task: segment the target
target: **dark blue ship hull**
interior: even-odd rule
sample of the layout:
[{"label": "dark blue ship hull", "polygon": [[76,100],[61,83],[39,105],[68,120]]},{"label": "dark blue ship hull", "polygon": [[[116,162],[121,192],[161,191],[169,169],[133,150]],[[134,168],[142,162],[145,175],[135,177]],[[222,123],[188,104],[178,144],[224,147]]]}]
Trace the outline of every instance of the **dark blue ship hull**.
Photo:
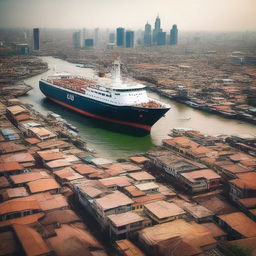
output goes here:
[{"label": "dark blue ship hull", "polygon": [[149,133],[152,127],[170,108],[147,108],[132,106],[117,106],[109,104],[88,98],[73,91],[51,85],[44,81],[40,81],[39,84],[40,89],[45,96],[51,100],[70,109],[87,116],[101,120],[135,128],[143,131]]}]

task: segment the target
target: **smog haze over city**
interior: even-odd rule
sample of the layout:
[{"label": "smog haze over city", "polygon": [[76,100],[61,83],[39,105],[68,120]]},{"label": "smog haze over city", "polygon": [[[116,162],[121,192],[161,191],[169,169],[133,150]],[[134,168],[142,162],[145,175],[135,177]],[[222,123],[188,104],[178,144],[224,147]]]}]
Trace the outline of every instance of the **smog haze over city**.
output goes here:
[{"label": "smog haze over city", "polygon": [[161,18],[164,30],[169,28],[170,24],[178,24],[185,31],[191,30],[196,31],[208,30],[215,31],[227,31],[256,30],[256,18],[255,14],[256,8],[256,0],[250,0],[171,0],[104,0],[22,0],[0,0],[0,27],[19,27],[70,28],[79,28],[83,27],[92,28],[98,27],[103,28],[114,28],[118,26],[124,26],[133,29],[141,29],[147,20],[151,23],[158,13]]},{"label": "smog haze over city", "polygon": [[256,1],[255,0],[0,0],[0,255],[97,256],[256,256]]}]

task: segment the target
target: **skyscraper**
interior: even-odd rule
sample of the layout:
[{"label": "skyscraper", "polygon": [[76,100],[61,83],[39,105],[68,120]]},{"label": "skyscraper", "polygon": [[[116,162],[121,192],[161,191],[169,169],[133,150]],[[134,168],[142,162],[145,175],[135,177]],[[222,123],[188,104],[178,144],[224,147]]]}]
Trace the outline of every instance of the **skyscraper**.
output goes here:
[{"label": "skyscraper", "polygon": [[144,40],[144,45],[147,46],[151,46],[152,35],[151,32],[151,25],[147,22],[146,26],[145,24]]},{"label": "skyscraper", "polygon": [[178,41],[178,31],[177,26],[175,23],[172,27],[172,29],[170,31],[170,45],[177,45]]},{"label": "skyscraper", "polygon": [[116,42],[118,47],[124,47],[125,33],[125,32],[124,28],[119,27],[119,28],[116,29]]},{"label": "skyscraper", "polygon": [[158,15],[155,21],[155,26],[153,32],[153,44],[157,44],[157,37],[159,32],[162,32],[161,26],[161,22],[159,17]]},{"label": "skyscraper", "polygon": [[34,28],[33,31],[33,46],[34,50],[39,50],[39,28]]},{"label": "skyscraper", "polygon": [[134,31],[126,31],[126,48],[133,48],[134,46]]},{"label": "skyscraper", "polygon": [[73,42],[73,48],[77,49],[80,48],[81,48],[81,44],[80,31],[75,31],[77,32],[73,32],[73,38],[72,36]]},{"label": "skyscraper", "polygon": [[96,47],[99,43],[99,28],[96,28],[94,31],[94,44]]},{"label": "skyscraper", "polygon": [[110,33],[109,36],[109,43],[115,43],[115,33]]},{"label": "skyscraper", "polygon": [[166,32],[162,32],[162,31],[158,33],[157,38],[157,45],[160,46],[166,45]]},{"label": "skyscraper", "polygon": [[84,42],[85,48],[92,48],[94,45],[94,40],[92,39],[85,39]]}]

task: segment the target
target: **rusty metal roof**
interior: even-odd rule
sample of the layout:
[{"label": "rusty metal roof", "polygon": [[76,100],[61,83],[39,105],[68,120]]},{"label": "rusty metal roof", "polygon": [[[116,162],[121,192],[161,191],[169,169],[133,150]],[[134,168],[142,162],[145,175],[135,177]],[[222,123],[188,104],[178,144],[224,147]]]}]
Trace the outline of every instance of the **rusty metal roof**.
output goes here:
[{"label": "rusty metal roof", "polygon": [[37,231],[30,227],[26,225],[14,224],[13,227],[14,231],[24,250],[27,256],[44,255],[45,255],[51,252],[51,251],[41,236]]},{"label": "rusty metal roof", "polygon": [[9,213],[22,211],[27,210],[34,210],[32,209],[40,210],[41,208],[36,200],[28,200],[25,198],[17,198],[19,199],[14,199],[6,201],[0,204],[0,215]]},{"label": "rusty metal roof", "polygon": [[36,180],[44,178],[48,178],[50,177],[47,173],[46,171],[36,171],[36,169],[34,169],[34,171],[26,173],[24,173],[16,175],[11,175],[10,178],[13,182],[14,184],[18,184],[25,183]]},{"label": "rusty metal roof", "polygon": [[12,142],[0,142],[0,153],[4,154],[9,153],[17,152],[26,150],[26,147],[20,144],[19,144]]},{"label": "rusty metal roof", "polygon": [[7,154],[0,156],[0,163],[1,161],[4,162],[17,162],[21,163],[26,162],[30,162],[35,161],[32,155],[28,153],[15,153],[13,154]]},{"label": "rusty metal roof", "polygon": [[30,191],[32,193],[44,192],[45,191],[52,190],[60,188],[60,185],[56,182],[54,178],[42,178],[44,179],[40,179],[27,183]]},{"label": "rusty metal roof", "polygon": [[0,173],[3,172],[1,173],[5,172],[18,171],[22,171],[24,169],[23,166],[22,166],[17,162],[16,162],[10,161],[12,162],[0,163]]}]

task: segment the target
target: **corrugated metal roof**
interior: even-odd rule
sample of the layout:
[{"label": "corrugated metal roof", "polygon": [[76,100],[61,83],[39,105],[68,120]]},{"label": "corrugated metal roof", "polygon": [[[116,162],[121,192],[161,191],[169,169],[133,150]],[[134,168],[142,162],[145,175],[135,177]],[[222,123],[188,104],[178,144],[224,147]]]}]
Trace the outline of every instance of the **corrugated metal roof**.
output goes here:
[{"label": "corrugated metal roof", "polygon": [[20,144],[15,143],[11,142],[0,142],[0,152],[3,153],[10,153],[14,152],[23,151],[27,148],[26,147]]},{"label": "corrugated metal roof", "polygon": [[163,219],[166,218],[183,214],[185,214],[185,211],[181,208],[175,204],[160,200],[161,201],[157,201],[149,203],[144,205],[145,208],[149,211],[155,216],[159,219]]},{"label": "corrugated metal roof", "polygon": [[5,129],[1,129],[1,133],[5,136],[14,135],[17,133],[14,129],[8,128],[3,128]]},{"label": "corrugated metal roof", "polygon": [[24,113],[28,112],[28,110],[18,105],[13,105],[15,106],[11,106],[6,108],[12,115],[16,115],[20,113]]},{"label": "corrugated metal roof", "polygon": [[17,198],[19,199],[14,199],[6,201],[0,204],[0,215],[9,213],[22,211],[27,210],[33,210],[33,209],[37,210],[41,210],[41,208],[36,200],[28,200],[25,198]]},{"label": "corrugated metal roof", "polygon": [[0,194],[5,202],[6,199],[7,200],[20,197],[24,197],[29,195],[25,188],[23,187],[18,187],[16,188],[12,188],[4,189],[0,190]]},{"label": "corrugated metal roof", "polygon": [[134,202],[129,197],[122,193],[118,191],[114,191],[113,193],[106,195],[98,199],[96,199],[96,204],[100,206],[104,211],[107,210],[114,208],[115,208],[126,205],[132,204]]},{"label": "corrugated metal roof", "polygon": [[50,177],[47,173],[46,171],[32,171],[34,172],[30,172],[16,175],[11,175],[10,178],[13,182],[14,184],[18,184],[25,183],[39,179],[46,178]]},{"label": "corrugated metal roof", "polygon": [[54,180],[56,179],[50,178],[43,178],[45,179],[41,179],[29,182],[28,185],[29,189],[31,192],[32,193],[44,192],[45,191],[52,190],[60,188],[60,185]]},{"label": "corrugated metal roof", "polygon": [[114,226],[118,227],[134,223],[143,221],[145,219],[136,213],[131,211],[127,212],[118,214],[113,214],[108,216],[108,218],[114,225]]},{"label": "corrugated metal roof", "polygon": [[0,163],[0,173],[3,172],[7,172],[19,170],[20,171],[24,169],[23,166],[21,166],[18,162],[10,161],[12,162]]},{"label": "corrugated metal roof", "polygon": [[57,159],[59,160],[55,160],[47,162],[46,165],[48,168],[53,169],[57,168],[66,167],[71,165],[71,163],[70,163],[64,159]]},{"label": "corrugated metal roof", "polygon": [[21,163],[26,162],[31,162],[35,161],[32,155],[28,153],[17,153],[13,154],[8,154],[0,156],[0,161],[7,162],[17,162]]}]

